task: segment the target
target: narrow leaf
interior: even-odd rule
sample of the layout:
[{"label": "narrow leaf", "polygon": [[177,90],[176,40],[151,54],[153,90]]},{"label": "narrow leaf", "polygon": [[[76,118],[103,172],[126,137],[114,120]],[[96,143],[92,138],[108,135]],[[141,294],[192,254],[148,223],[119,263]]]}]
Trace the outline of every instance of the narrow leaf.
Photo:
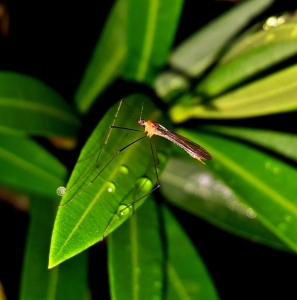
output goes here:
[{"label": "narrow leaf", "polygon": [[[139,95],[135,95],[125,99],[129,107],[123,102],[120,108],[118,103],[110,109],[99,123],[83,149],[67,186],[66,193],[59,208],[53,232],[50,257],[50,266],[53,266],[73,256],[102,239],[113,230],[129,216],[133,210],[130,204],[134,201],[144,196],[155,186],[156,179],[150,143],[143,132],[137,132],[114,128],[110,129],[111,125],[144,130],[137,123],[139,117],[134,115],[130,108],[139,114],[144,103],[143,118],[157,121],[162,117],[162,113],[146,98]],[[163,153],[168,147],[164,148],[167,142],[160,138],[155,140],[160,163],[159,168],[161,170],[166,159]],[[130,144],[143,136],[145,140]],[[134,205],[135,209],[143,201],[139,201]]]},{"label": "narrow leaf", "polygon": [[253,1],[245,1],[237,5],[232,9],[213,21],[202,29],[198,31],[175,49],[170,58],[170,64],[173,68],[181,71],[189,76],[197,77],[216,60],[220,52],[227,42],[248,24],[252,18],[264,11],[274,0]]},{"label": "narrow leaf", "polygon": [[108,237],[108,261],[110,284],[112,299],[162,299],[163,286],[164,250],[162,246],[162,242],[159,225],[159,218],[156,205],[154,201],[153,197],[149,197],[145,204],[126,222]]},{"label": "narrow leaf", "polygon": [[126,39],[127,5],[128,0],[117,0],[114,4],[107,20],[104,28],[93,51],[93,53],[79,86],[74,97],[77,108],[82,113],[86,113],[101,92],[102,93],[117,77],[121,72],[122,65],[126,52]]},{"label": "narrow leaf", "polygon": [[186,234],[172,214],[166,207],[163,207],[166,241],[168,247],[167,280],[167,284],[166,299],[170,300],[201,299],[207,299],[214,300],[219,299],[211,278],[207,271],[201,258],[195,249],[195,248]]},{"label": "narrow leaf", "polygon": [[200,82],[196,89],[198,92],[211,97],[216,95],[262,71],[296,54],[297,52],[297,46],[296,21],[289,21],[275,28],[271,28],[270,30],[262,30],[245,36],[231,48],[221,60],[218,65],[204,80]]},{"label": "narrow leaf", "polygon": [[87,252],[81,254],[74,259],[52,270],[47,270],[48,256],[48,252],[52,227],[57,207],[57,203],[49,199],[33,196],[30,199],[30,223],[27,238],[26,248],[23,268],[22,272],[20,298],[21,300],[44,299],[50,300],[85,299],[87,288]]},{"label": "narrow leaf", "polygon": [[202,165],[194,162],[181,152],[179,157],[174,157],[170,158],[161,178],[161,191],[168,201],[174,205],[186,211],[198,216],[216,226],[222,229],[244,238],[276,248],[288,251],[288,247],[277,237],[262,224],[257,215],[250,207],[241,202],[231,189],[225,184],[218,179]]},{"label": "narrow leaf", "polygon": [[264,147],[290,159],[297,161],[297,151],[296,153],[297,145],[297,135],[292,133],[269,130],[258,129],[252,128],[236,127],[222,126],[209,125],[204,127],[202,128],[208,131],[221,133],[225,135],[248,141],[257,145]]},{"label": "narrow leaf", "polygon": [[146,83],[151,84],[157,73],[167,60],[169,50],[173,41],[181,12],[183,0],[154,0],[150,1],[140,0],[130,0],[128,8],[127,49],[127,56],[123,75],[126,80],[133,80]]},{"label": "narrow leaf", "polygon": [[22,138],[1,134],[0,135],[0,166],[1,164],[0,180],[2,184],[7,185],[13,188],[28,192],[33,192],[44,195],[51,196],[55,195],[55,190],[62,184],[66,174],[66,169],[58,160],[38,144],[34,141],[28,138]]},{"label": "narrow leaf", "polygon": [[297,251],[296,223],[297,215],[297,204],[296,199],[297,187],[296,183],[297,173],[296,169],[282,161],[274,157],[246,145],[229,140],[207,134],[199,133],[199,137],[193,133],[182,131],[180,133],[186,135],[191,139],[207,148],[213,157],[213,161],[207,164],[214,174],[230,187],[241,201],[253,210],[262,224],[292,250]]},{"label": "narrow leaf", "polygon": [[19,134],[32,134],[46,136],[75,136],[80,123],[76,116],[72,112],[70,107],[58,93],[42,82],[34,78],[14,72],[6,72],[2,71],[0,74],[0,131],[8,133]]},{"label": "narrow leaf", "polygon": [[[214,99],[208,104],[212,105],[190,105],[188,106],[180,104],[173,106],[170,112],[172,119],[176,122],[181,122],[191,118],[215,118],[219,119],[232,118],[243,118],[267,115],[295,110],[297,107],[297,84],[295,79],[297,75],[297,65],[292,66],[249,84],[243,87],[239,88],[220,97]],[[195,96],[192,100],[193,104],[195,101]]]}]

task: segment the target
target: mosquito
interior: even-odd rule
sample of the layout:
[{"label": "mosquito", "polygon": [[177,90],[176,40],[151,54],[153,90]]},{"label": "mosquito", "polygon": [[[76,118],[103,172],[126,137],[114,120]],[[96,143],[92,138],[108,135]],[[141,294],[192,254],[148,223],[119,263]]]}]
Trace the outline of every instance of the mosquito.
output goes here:
[{"label": "mosquito", "polygon": [[[204,164],[203,160],[211,160],[212,156],[201,146],[186,138],[167,129],[160,124],[151,120],[142,120],[143,104],[139,115],[138,116],[125,100],[121,100],[118,107],[112,124],[109,128],[109,130],[103,144],[99,149],[95,164],[85,173],[79,181],[88,176],[98,165],[99,157],[104,146],[107,145],[110,135],[113,129],[118,129],[145,133],[147,134],[129,143],[115,152],[98,173],[93,177],[89,183],[85,186],[67,202],[60,206],[62,207],[67,205],[75,199],[95,182],[95,181],[119,154],[134,144],[147,137],[149,138],[153,162],[153,172],[155,173],[156,181],[155,187],[144,195],[138,196],[146,183],[144,183],[137,192],[137,195],[133,197],[131,204],[125,204],[122,209],[118,211],[118,212],[108,225],[103,234],[103,239],[107,234],[108,230],[117,217],[124,214],[124,211],[128,208],[132,207],[133,210],[135,204],[156,190],[160,187],[160,183],[157,169],[158,161],[156,154],[156,148],[152,138],[155,135],[162,137],[172,142],[186,151],[193,158]],[[114,125],[118,116],[120,109],[123,104],[138,118],[138,124],[145,128],[141,130],[123,127]],[[66,189],[60,188],[60,194],[62,195],[72,190],[77,184],[76,182],[67,192]]]}]

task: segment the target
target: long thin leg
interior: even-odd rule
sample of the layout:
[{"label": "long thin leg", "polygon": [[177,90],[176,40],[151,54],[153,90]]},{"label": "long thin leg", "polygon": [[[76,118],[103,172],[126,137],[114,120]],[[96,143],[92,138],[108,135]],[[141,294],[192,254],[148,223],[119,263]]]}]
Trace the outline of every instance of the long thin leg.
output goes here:
[{"label": "long thin leg", "polygon": [[[147,137],[148,136],[144,136],[130,143],[124,147],[118,150],[105,165],[88,184],[82,189],[72,198],[68,201],[62,205],[59,206],[62,207],[69,204],[71,202],[76,198],[92,184],[94,183],[94,182],[108,166],[120,153],[132,145],[143,139]],[[94,166],[90,169],[92,170],[94,167]],[[87,173],[88,173],[91,171],[89,170]]]},{"label": "long thin leg", "polygon": [[[108,131],[104,140],[104,143],[100,146],[98,150],[85,158],[78,160],[77,164],[78,163],[83,162],[83,161],[88,159],[94,155],[94,154],[98,153],[97,157],[93,165],[71,188],[67,189],[63,196],[67,193],[68,193],[72,190],[98,166],[99,161],[102,151],[103,148],[108,142],[112,129],[123,129],[140,132],[144,132],[143,131],[135,129],[129,128],[125,128],[117,126],[114,125],[118,116],[120,110],[123,102],[126,104],[123,99],[121,100],[117,109],[112,123],[108,130]],[[71,199],[62,205],[59,206],[64,206],[68,204],[74,200],[82,191],[81,191]],[[119,150],[120,152],[116,153],[115,157],[122,151],[128,146],[133,144],[135,142],[132,142],[132,143],[123,148]],[[98,176],[96,178],[98,177],[107,166],[107,164],[100,172]],[[85,187],[83,190],[87,189]],[[108,164],[111,162],[110,160]]]},{"label": "long thin leg", "polygon": [[[104,239],[110,227],[116,219],[118,216],[123,215],[123,213],[124,211],[132,206],[132,208],[135,204],[155,191],[160,187],[160,183],[157,168],[157,163],[156,165],[157,160],[154,153],[153,148],[152,140],[150,139],[149,138],[151,148],[153,161],[154,165],[154,170],[156,177],[157,184],[156,185],[153,189],[144,195],[137,199],[132,201],[130,204],[125,205],[126,207],[119,211],[118,212],[111,221],[108,225],[103,234],[102,240]],[[145,181],[145,182],[140,189],[137,194],[142,190],[145,185],[147,181]]]},{"label": "long thin leg", "polygon": [[138,132],[145,132],[142,130],[140,130],[129,128],[117,126],[110,126],[111,128],[120,129],[128,130]]}]

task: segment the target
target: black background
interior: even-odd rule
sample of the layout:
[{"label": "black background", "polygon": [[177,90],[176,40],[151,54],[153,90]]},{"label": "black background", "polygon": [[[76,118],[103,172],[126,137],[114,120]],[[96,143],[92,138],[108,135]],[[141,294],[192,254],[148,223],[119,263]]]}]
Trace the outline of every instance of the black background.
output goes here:
[{"label": "black background", "polygon": [[[72,101],[73,94],[79,82],[110,8],[105,2],[87,0],[79,3],[62,1],[56,2],[32,1],[8,1],[10,22],[9,35],[0,39],[0,70],[13,70],[39,78],[56,90],[67,100]],[[296,298],[296,275],[297,259],[295,255],[278,251],[231,235],[187,213],[172,207],[173,211],[187,231],[210,272],[221,299],[277,299]],[[0,278],[4,286],[8,299],[17,299],[27,227],[29,222],[28,213],[17,210],[11,205],[0,201]],[[175,42],[176,46],[193,32],[235,4],[229,2],[205,0],[206,1],[186,1]],[[107,279],[105,273],[97,270],[106,269],[106,243],[100,243],[90,249],[90,283],[94,299],[109,299]],[[101,97],[109,105],[135,90],[147,92],[147,88],[140,85],[117,83]],[[274,14],[297,8],[292,1],[276,1],[273,6],[254,22]],[[77,153],[72,155],[50,148],[68,167],[74,164]],[[282,116],[276,116],[277,123],[257,118],[258,126],[264,125],[273,127],[284,124]],[[83,126],[93,128],[85,121]],[[45,141],[40,140],[45,146],[50,147]],[[295,131],[294,127],[290,127],[290,131]],[[102,278],[97,277],[101,272]]]}]

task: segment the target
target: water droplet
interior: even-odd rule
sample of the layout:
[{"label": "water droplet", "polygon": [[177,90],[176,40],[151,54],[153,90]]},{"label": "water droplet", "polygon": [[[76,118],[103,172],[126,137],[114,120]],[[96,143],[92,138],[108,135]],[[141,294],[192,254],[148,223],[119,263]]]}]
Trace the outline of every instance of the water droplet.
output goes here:
[{"label": "water droplet", "polygon": [[140,188],[145,191],[147,191],[151,189],[152,189],[153,185],[151,180],[149,178],[143,177],[138,179],[136,185]]},{"label": "water droplet", "polygon": [[293,223],[293,217],[291,216],[287,216],[286,218],[286,222],[290,224]]},{"label": "water droplet", "polygon": [[132,205],[120,205],[118,208],[117,212],[119,216],[123,216],[129,214],[130,214],[131,211],[133,211]]},{"label": "water droplet", "polygon": [[272,168],[272,163],[270,162],[266,162],[265,167],[267,170],[271,170]]},{"label": "water droplet", "polygon": [[110,182],[108,182],[107,185],[107,191],[111,193],[112,192],[114,192],[116,187],[115,187],[114,183]]},{"label": "water droplet", "polygon": [[127,167],[123,165],[120,167],[120,171],[121,173],[126,175],[129,174],[129,170],[128,167]]},{"label": "water droplet", "polygon": [[280,173],[280,169],[277,167],[276,166],[273,170],[274,175],[275,174],[279,174]]},{"label": "water droplet", "polygon": [[248,208],[246,211],[246,213],[247,217],[251,218],[251,219],[256,217],[257,216],[256,212],[254,212],[252,208]]},{"label": "water droplet", "polygon": [[66,192],[66,188],[62,186],[60,187],[58,187],[56,191],[58,193],[56,194],[62,197]]}]

